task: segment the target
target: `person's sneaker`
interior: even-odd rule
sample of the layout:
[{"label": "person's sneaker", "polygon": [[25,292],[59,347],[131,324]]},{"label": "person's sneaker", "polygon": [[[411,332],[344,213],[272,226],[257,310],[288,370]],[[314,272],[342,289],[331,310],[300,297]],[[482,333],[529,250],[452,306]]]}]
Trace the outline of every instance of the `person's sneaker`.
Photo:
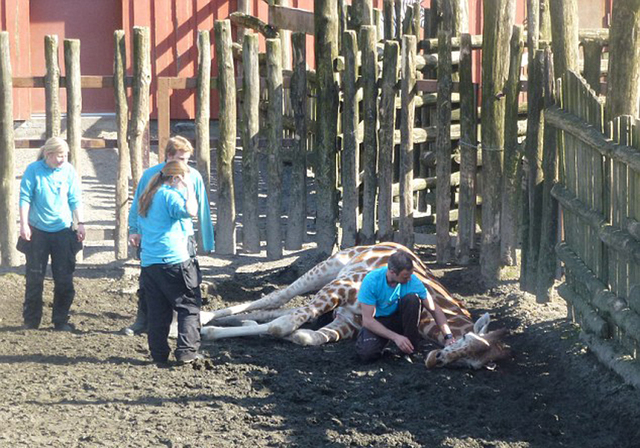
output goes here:
[{"label": "person's sneaker", "polygon": [[54,328],[56,331],[73,332],[75,331],[75,327],[71,324],[70,323],[67,323],[63,324],[55,325]]},{"label": "person's sneaker", "polygon": [[125,335],[130,336],[139,335],[147,332],[147,330],[146,325],[136,322],[134,322],[131,326],[125,327],[121,330],[121,333]]},{"label": "person's sneaker", "polygon": [[26,323],[21,326],[20,327],[21,330],[29,330],[38,329],[39,327],[39,325],[35,324],[26,324]]},{"label": "person's sneaker", "polygon": [[192,357],[184,359],[181,359],[177,361],[177,365],[180,366],[188,365],[200,360],[204,360],[205,358],[202,354],[198,353]]}]

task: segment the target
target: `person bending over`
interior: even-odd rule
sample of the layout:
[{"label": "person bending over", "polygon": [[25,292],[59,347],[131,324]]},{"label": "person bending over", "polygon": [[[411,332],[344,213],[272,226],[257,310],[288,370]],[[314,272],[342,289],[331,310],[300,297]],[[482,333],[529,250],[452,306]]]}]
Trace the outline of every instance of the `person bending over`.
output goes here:
[{"label": "person bending over", "polygon": [[201,299],[199,292],[200,276],[195,260],[190,256],[187,245],[189,235],[182,225],[184,219],[196,216],[198,209],[194,188],[189,177],[189,167],[181,161],[172,161],[166,163],[160,172],[151,179],[138,201],[138,220],[141,237],[141,277],[147,304],[149,349],[154,363],[167,363],[170,352],[168,337],[174,310],[177,314],[178,328],[177,346],[174,353],[179,364],[189,363],[200,357],[198,351],[200,344],[200,322],[199,318]]},{"label": "person bending over", "polygon": [[373,361],[379,358],[388,342],[392,340],[403,353],[411,354],[420,349],[422,339],[419,328],[421,309],[422,305],[431,313],[444,337],[446,346],[453,343],[454,339],[442,309],[437,305],[422,283],[413,273],[413,262],[409,254],[403,251],[397,251],[389,258],[387,267],[376,269],[365,276],[358,294],[358,300],[362,317],[362,328],[357,337],[356,350],[358,357],[365,362]]}]

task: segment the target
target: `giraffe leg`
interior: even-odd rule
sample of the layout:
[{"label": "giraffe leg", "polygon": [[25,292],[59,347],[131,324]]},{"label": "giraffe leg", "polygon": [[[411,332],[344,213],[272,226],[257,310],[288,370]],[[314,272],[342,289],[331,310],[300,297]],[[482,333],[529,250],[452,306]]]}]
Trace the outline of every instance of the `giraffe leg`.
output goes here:
[{"label": "giraffe leg", "polygon": [[215,319],[215,324],[219,326],[239,326],[244,325],[244,322],[248,321],[252,321],[265,323],[287,314],[293,311],[293,309],[275,309],[273,310],[262,310],[246,313]]},{"label": "giraffe leg", "polygon": [[298,329],[286,338],[299,345],[308,346],[316,346],[353,337],[357,329],[355,325],[343,317],[338,315],[331,323],[316,331],[305,329]]}]

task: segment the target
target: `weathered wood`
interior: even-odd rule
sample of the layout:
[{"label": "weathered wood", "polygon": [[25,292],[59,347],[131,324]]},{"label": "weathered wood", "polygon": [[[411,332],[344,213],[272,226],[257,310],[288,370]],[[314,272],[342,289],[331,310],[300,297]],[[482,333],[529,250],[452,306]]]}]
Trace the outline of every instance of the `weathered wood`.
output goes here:
[{"label": "weathered wood", "polygon": [[[134,27],[133,48],[133,74],[134,80],[131,119],[129,127],[129,145],[131,158],[133,185],[134,192],[142,174],[143,168],[143,149],[145,145],[144,139],[149,123],[149,91],[151,80],[150,41],[150,32],[148,27]],[[164,155],[164,147],[162,150]]]},{"label": "weathered wood", "polygon": [[[291,43],[291,32],[288,27],[283,27],[278,32],[281,42],[281,46],[282,68],[286,70],[291,70],[292,66]],[[271,0],[272,6],[286,7],[290,6],[290,0]],[[313,20],[311,11],[303,16],[308,22]],[[296,11],[295,9],[291,9],[287,13],[294,14],[290,11]],[[303,17],[295,17],[297,19]]]},{"label": "weathered wood", "polygon": [[385,44],[384,61],[381,83],[381,96],[379,109],[380,113],[379,144],[379,170],[378,223],[378,239],[382,241],[391,241],[393,237],[392,214],[393,155],[395,146],[394,141],[394,130],[396,119],[396,113],[395,100],[397,92],[398,72],[399,42],[387,40]]},{"label": "weathered wood", "polygon": [[565,283],[558,288],[559,295],[574,308],[580,316],[579,323],[583,329],[596,336],[602,338],[606,338],[610,337],[610,329],[607,323],[587,301],[574,291]]},{"label": "weathered wood", "polygon": [[[196,132],[196,155],[197,168],[202,177],[207,198],[211,198],[211,181],[210,177],[211,169],[210,129],[211,65],[211,55],[210,36],[208,30],[200,30],[198,33],[198,62],[197,75],[198,83],[196,91],[196,116],[195,120]],[[202,238],[202,233],[198,232],[198,247],[203,249]]]},{"label": "weathered wood", "polygon": [[514,26],[510,46],[510,58],[509,75],[505,90],[506,100],[505,108],[504,167],[501,224],[501,259],[503,265],[511,266],[516,264],[516,250],[519,241],[518,230],[519,232],[518,219],[519,211],[517,207],[519,203],[518,199],[520,182],[517,178],[518,168],[521,162],[518,138],[518,102],[520,94],[519,84],[524,43],[522,26]]},{"label": "weathered wood", "polygon": [[403,4],[402,0],[394,0],[395,4],[394,6],[395,12],[395,39],[400,42],[402,38],[403,32],[402,24],[403,22],[402,18],[403,14]]},{"label": "weathered wood", "polygon": [[456,249],[456,254],[459,264],[468,264],[470,260],[471,250],[474,246],[475,234],[476,192],[476,177],[478,162],[477,137],[477,100],[472,78],[472,43],[470,34],[463,34],[460,38],[461,42],[460,81],[460,185],[459,193],[460,197],[459,207],[458,238]]},{"label": "weathered wood", "polygon": [[436,255],[438,263],[447,263],[450,259],[451,242],[449,232],[449,216],[451,201],[451,189],[445,187],[450,184],[451,172],[451,157],[452,149],[450,132],[451,110],[452,77],[450,59],[451,55],[450,44],[451,33],[443,29],[438,32],[439,46],[438,56],[442,63],[438,67],[437,73],[438,85],[437,123],[438,135],[436,139],[436,152],[437,156],[436,175],[440,184],[446,188],[436,188],[436,213],[437,217],[436,224],[437,243],[436,248]]},{"label": "weathered wood", "polygon": [[414,149],[413,130],[415,111],[414,105],[416,74],[415,67],[416,44],[417,40],[415,36],[408,35],[403,37],[402,50],[401,71],[402,75],[401,84],[402,111],[401,116],[401,139],[399,155],[399,176],[400,190],[399,241],[411,250],[414,240],[413,211],[413,195],[410,187],[413,176],[413,153]]},{"label": "weathered wood", "polygon": [[637,388],[640,388],[640,372],[638,371],[637,360],[627,356],[623,356],[613,342],[595,337],[581,331],[579,337],[589,348],[603,364],[607,366],[623,378],[625,382]]},{"label": "weathered wood", "polygon": [[577,0],[555,0],[549,2],[550,12],[553,47],[553,51],[555,76],[562,77],[567,70],[578,71],[579,53],[578,11]]},{"label": "weathered wood", "polygon": [[316,108],[317,126],[314,144],[316,159],[315,167],[317,187],[317,203],[323,205],[317,208],[317,245],[320,253],[329,254],[333,253],[337,237],[336,223],[337,219],[336,157],[338,95],[338,91],[333,73],[333,61],[338,54],[338,29],[337,2],[326,0],[315,0],[314,5],[315,40],[315,53],[317,84],[317,93]]},{"label": "weathered wood", "polygon": [[613,7],[611,28],[609,44],[609,57],[610,61],[607,88],[606,116],[608,120],[621,115],[630,115],[636,117],[640,117],[640,108],[639,104],[640,94],[640,0],[616,0]]},{"label": "weathered wood", "polygon": [[123,30],[116,30],[114,34],[114,94],[117,132],[118,166],[116,184],[115,243],[115,258],[119,260],[128,258],[128,216],[129,182],[131,167],[129,157],[129,150],[127,138],[128,111],[127,94],[125,82],[126,72],[126,45],[125,34]]},{"label": "weathered wood", "polygon": [[583,68],[583,75],[585,79],[591,87],[596,93],[600,93],[601,67],[603,44],[596,41],[591,41],[583,44],[584,61]]},{"label": "weathered wood", "polygon": [[307,107],[306,53],[306,36],[302,33],[294,33],[292,37],[293,57],[293,75],[291,81],[291,98],[296,126],[294,137],[296,144],[293,150],[291,173],[291,188],[289,196],[289,208],[285,246],[286,250],[297,250],[302,248],[306,234],[306,201],[307,193],[306,189],[307,145],[307,126],[305,118]]},{"label": "weathered wood", "polygon": [[267,119],[269,124],[268,133],[268,139],[269,143],[267,155],[267,211],[266,215],[267,255],[268,259],[278,259],[282,257],[283,251],[281,222],[282,206],[282,164],[280,150],[282,146],[283,129],[282,125],[283,103],[282,68],[281,41],[277,39],[267,39],[267,77],[269,106]]},{"label": "weathered wood", "polygon": [[377,169],[378,147],[377,135],[378,97],[378,86],[377,82],[378,76],[376,50],[376,28],[371,25],[363,25],[360,30],[359,39],[360,51],[362,55],[361,78],[360,83],[363,89],[363,100],[362,107],[363,111],[364,131],[362,149],[362,160],[364,172],[362,203],[362,215],[361,244],[371,244],[375,242],[375,208],[377,192]]},{"label": "weathered wood", "polygon": [[[558,204],[551,194],[551,189],[558,179],[557,140],[558,136],[556,130],[550,126],[545,126],[543,142],[543,158],[542,162],[543,178],[541,218],[540,245],[538,253],[538,260],[536,286],[536,299],[538,303],[548,303],[551,299],[552,290],[554,282],[557,262],[554,256],[554,249],[557,242],[558,214]],[[543,67],[543,83],[544,105],[547,109],[556,102],[555,89],[555,80],[552,56],[550,48],[544,50]]]},{"label": "weathered wood", "polygon": [[234,65],[231,47],[232,42],[230,20],[217,20],[214,25],[215,41],[215,48],[218,71],[219,102],[220,106],[219,117],[219,140],[217,150],[218,202],[218,213],[215,237],[216,252],[222,254],[236,254],[236,237],[235,226],[236,216],[234,187],[233,164],[236,151],[236,89],[234,73]]},{"label": "weathered wood", "polygon": [[[287,6],[273,4],[269,6],[269,24],[273,29],[267,32],[275,31],[277,33],[277,29],[284,30],[289,30],[295,32],[301,32],[310,35],[314,35],[314,25],[313,12]],[[265,37],[269,37],[265,33]]]},{"label": "weathered wood", "polygon": [[258,156],[259,136],[259,116],[260,84],[258,54],[258,34],[246,34],[244,38],[242,58],[243,62],[242,107],[242,137],[243,145],[242,160],[243,204],[243,247],[245,251],[255,253],[260,251],[260,246],[258,202],[259,168]]},{"label": "weathered wood", "polygon": [[82,100],[80,77],[80,41],[76,39],[64,39],[64,52],[66,79],[67,105],[67,141],[70,150],[69,155],[69,159],[81,176],[79,156],[82,132],[81,122]]},{"label": "weathered wood", "polygon": [[60,136],[60,128],[61,118],[59,92],[60,84],[60,71],[58,59],[58,35],[45,35],[44,46],[46,70],[44,80],[45,86],[46,132],[45,134],[47,139],[56,136]]},{"label": "weathered wood", "polygon": [[357,37],[355,31],[346,31],[342,38],[342,51],[345,62],[345,69],[342,75],[343,100],[342,125],[341,180],[343,190],[342,199],[342,208],[340,219],[342,230],[342,238],[340,244],[341,248],[356,246],[358,221],[358,192],[357,188],[358,176],[359,143],[357,133],[359,118],[358,106],[356,98],[357,89],[356,84],[358,69],[356,59],[358,51]]},{"label": "weathered wood", "polygon": [[393,33],[394,11],[393,0],[383,0],[383,18],[384,16],[383,25],[384,29],[383,33],[383,37],[385,41],[393,39]]},{"label": "weathered wood", "polygon": [[[419,191],[436,188],[438,184],[438,178],[434,176],[435,177],[421,178],[414,178],[412,179],[409,187],[412,192]],[[450,187],[456,187],[460,185],[460,172],[456,172],[451,174],[450,181]],[[400,196],[400,183],[392,183],[391,193],[394,198]]]},{"label": "weathered wood", "polygon": [[251,29],[261,34],[266,38],[274,38],[279,37],[278,29],[271,25],[264,22],[259,18],[243,12],[237,11],[229,14],[229,20],[239,27]]},{"label": "weathered wood", "polygon": [[17,239],[15,195],[15,164],[14,160],[15,148],[14,136],[12,75],[9,32],[3,31],[0,34],[0,229],[0,240],[1,262],[3,266],[15,266],[19,264],[19,256],[15,248]]},{"label": "weathered wood", "polygon": [[484,28],[483,39],[484,43],[482,58],[482,121],[481,136],[483,156],[483,196],[482,219],[481,272],[487,286],[496,285],[500,272],[500,221],[502,186],[502,172],[503,166],[502,153],[504,146],[504,125],[505,103],[503,95],[509,67],[509,41],[515,18],[515,2],[511,0],[488,0],[483,3]]}]

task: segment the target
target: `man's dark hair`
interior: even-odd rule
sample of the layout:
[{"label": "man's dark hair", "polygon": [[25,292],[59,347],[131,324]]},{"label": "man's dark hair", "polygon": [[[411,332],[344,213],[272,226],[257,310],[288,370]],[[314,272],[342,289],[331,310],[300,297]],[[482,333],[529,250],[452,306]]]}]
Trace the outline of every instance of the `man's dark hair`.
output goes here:
[{"label": "man's dark hair", "polygon": [[411,257],[406,251],[399,250],[389,257],[388,262],[388,269],[392,271],[397,274],[405,270],[413,270],[413,262]]}]

